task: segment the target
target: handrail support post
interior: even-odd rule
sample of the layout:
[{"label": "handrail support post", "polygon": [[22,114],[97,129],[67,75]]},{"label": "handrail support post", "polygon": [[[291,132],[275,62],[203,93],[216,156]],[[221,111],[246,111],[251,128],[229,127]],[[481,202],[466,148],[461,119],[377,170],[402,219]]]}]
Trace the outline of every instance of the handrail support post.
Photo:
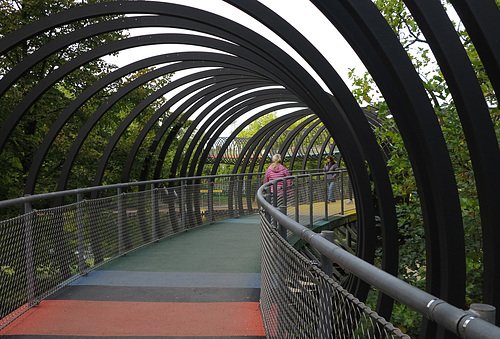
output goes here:
[{"label": "handrail support post", "polygon": [[[35,281],[36,283],[35,275],[34,260],[33,237],[33,210],[31,202],[26,202],[24,205],[24,209],[25,215],[24,219],[25,241],[25,247],[26,277],[28,296],[28,305],[31,306],[37,304],[36,298],[35,287]],[[30,196],[29,194],[24,196]]]},{"label": "handrail support post", "polygon": [[83,274],[85,270],[84,243],[84,213],[82,205],[83,205],[84,201],[82,193],[77,193],[77,221],[78,243],[78,260],[79,274]]},{"label": "handrail support post", "polygon": [[118,206],[117,211],[118,217],[117,215],[118,221],[118,245],[119,255],[123,255],[122,254],[124,250],[124,241],[123,237],[124,235],[123,233],[124,229],[125,215],[126,213],[124,209],[124,194],[122,189],[121,187],[117,189],[118,199]]},{"label": "handrail support post", "polygon": [[154,241],[158,241],[157,230],[158,222],[157,218],[159,213],[159,208],[157,195],[158,189],[153,182],[151,185],[151,221],[152,240]]}]

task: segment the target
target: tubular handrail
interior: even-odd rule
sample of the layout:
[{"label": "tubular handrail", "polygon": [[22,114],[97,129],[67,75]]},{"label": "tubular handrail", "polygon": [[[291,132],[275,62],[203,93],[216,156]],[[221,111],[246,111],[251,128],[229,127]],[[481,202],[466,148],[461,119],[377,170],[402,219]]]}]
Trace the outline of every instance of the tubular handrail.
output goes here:
[{"label": "tubular handrail", "polygon": [[137,186],[162,184],[179,181],[202,180],[219,178],[240,177],[258,175],[264,175],[264,173],[245,173],[241,174],[216,175],[210,176],[200,176],[164,179],[160,179],[145,181],[131,182],[89,187],[45,193],[34,195],[29,195],[22,197],[0,201],[0,209],[3,208],[35,201],[65,197],[70,196],[76,196],[76,195],[113,189],[126,188]]},{"label": "tubular handrail", "polygon": [[320,234],[316,233],[293,220],[284,214],[275,206],[266,200],[267,188],[281,181],[293,179],[294,175],[269,182],[261,186],[257,191],[257,200],[260,209],[270,216],[279,226],[283,227],[308,243],[320,253],[332,260],[359,278],[370,284],[377,289],[419,313],[462,338],[500,338],[500,328],[480,318],[473,312],[460,309],[385,272],[350,253],[326,239]]},{"label": "tubular handrail", "polygon": [[[0,201],[0,209],[17,205],[48,199],[60,198],[70,196],[77,196],[75,195],[107,190],[132,187],[136,186],[164,184],[179,181],[202,180],[208,180],[218,178],[223,178],[238,177],[263,175],[266,173],[260,172],[256,173],[243,173],[222,175],[200,176],[186,177],[178,178],[160,179],[144,181],[131,182],[97,186],[82,188],[32,195]],[[313,169],[311,170],[293,170],[289,173],[301,173],[316,172],[318,171]]]}]

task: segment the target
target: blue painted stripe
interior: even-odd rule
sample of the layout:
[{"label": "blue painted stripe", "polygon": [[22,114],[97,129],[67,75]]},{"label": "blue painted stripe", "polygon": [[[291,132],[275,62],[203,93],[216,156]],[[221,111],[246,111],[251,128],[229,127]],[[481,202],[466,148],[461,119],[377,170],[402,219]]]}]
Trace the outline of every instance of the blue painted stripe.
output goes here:
[{"label": "blue painted stripe", "polygon": [[230,219],[218,221],[217,223],[223,223],[240,224],[260,224],[261,222],[260,218],[258,219]]},{"label": "blue painted stripe", "polygon": [[260,288],[261,273],[222,273],[190,272],[152,272],[130,271],[92,271],[87,275],[77,280],[70,285],[77,285],[124,286],[139,287],[143,286],[148,287],[186,287],[215,288]]}]

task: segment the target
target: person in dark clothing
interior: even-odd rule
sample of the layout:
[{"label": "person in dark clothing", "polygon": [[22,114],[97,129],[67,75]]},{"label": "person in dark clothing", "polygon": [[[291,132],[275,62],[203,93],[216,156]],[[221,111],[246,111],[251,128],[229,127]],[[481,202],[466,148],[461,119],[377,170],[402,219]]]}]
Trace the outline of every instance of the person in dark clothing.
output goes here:
[{"label": "person in dark clothing", "polygon": [[330,173],[338,170],[338,166],[334,159],[330,154],[326,159],[326,163],[324,168],[324,172],[329,172],[325,175],[327,176],[326,181],[327,179],[328,191],[328,201],[330,202],[334,202],[336,201],[334,191],[336,179],[338,175],[338,173]]}]

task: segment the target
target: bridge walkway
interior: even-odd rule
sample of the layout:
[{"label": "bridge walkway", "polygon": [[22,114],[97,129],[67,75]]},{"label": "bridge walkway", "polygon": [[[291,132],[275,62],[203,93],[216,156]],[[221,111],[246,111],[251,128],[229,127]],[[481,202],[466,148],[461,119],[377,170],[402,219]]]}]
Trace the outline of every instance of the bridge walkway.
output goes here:
[{"label": "bridge walkway", "polygon": [[266,338],[259,307],[261,251],[260,238],[260,221],[258,215],[250,215],[200,227],[140,248],[106,264],[58,291],[2,330],[0,336],[15,338],[74,338],[79,337],[108,338],[206,338],[242,338],[249,339]]}]

